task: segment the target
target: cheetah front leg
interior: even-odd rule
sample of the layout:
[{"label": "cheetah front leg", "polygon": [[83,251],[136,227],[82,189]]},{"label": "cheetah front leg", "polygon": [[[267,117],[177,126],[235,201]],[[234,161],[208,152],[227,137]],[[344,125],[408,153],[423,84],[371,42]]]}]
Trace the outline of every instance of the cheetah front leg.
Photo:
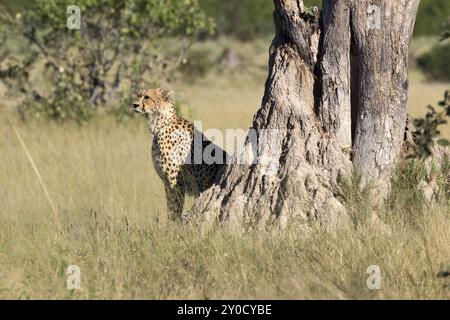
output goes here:
[{"label": "cheetah front leg", "polygon": [[185,196],[185,190],[182,186],[178,185],[171,187],[173,186],[166,185],[165,188],[166,198],[169,217],[172,221],[180,220],[183,208]]}]

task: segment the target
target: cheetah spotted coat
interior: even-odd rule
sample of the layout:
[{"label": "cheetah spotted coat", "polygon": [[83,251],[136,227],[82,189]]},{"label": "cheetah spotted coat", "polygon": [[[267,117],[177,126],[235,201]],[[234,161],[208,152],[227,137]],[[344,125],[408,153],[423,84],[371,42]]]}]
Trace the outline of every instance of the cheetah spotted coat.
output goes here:
[{"label": "cheetah spotted coat", "polygon": [[153,137],[152,142],[152,158],[157,173],[164,183],[168,210],[170,219],[177,219],[181,217],[186,194],[196,196],[213,185],[220,171],[226,163],[227,156],[226,152],[209,140],[189,122],[177,115],[173,103],[170,93],[162,89],[148,89],[140,92],[137,100],[133,105],[136,112],[144,113],[148,115],[150,131]]}]

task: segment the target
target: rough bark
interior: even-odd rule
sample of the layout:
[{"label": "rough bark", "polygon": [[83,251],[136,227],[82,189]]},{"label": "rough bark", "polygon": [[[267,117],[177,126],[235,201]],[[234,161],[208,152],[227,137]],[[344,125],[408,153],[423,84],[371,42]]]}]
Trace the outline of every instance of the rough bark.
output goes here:
[{"label": "rough bark", "polygon": [[352,143],[351,120],[351,74],[350,53],[351,43],[350,20],[350,12],[351,0],[342,0],[340,1],[324,1],[323,14],[323,29],[322,56],[320,60],[320,103],[318,112],[320,121],[327,131],[334,134],[341,145],[350,147]]},{"label": "rough bark", "polygon": [[[201,219],[225,221],[234,226],[264,225],[270,221],[276,222],[286,225],[291,217],[304,223],[311,219],[316,219],[329,228],[339,222],[335,217],[345,214],[344,206],[334,195],[338,177],[347,174],[351,166],[348,156],[342,152],[332,135],[326,135],[315,113],[315,100],[314,96],[315,78],[313,71],[315,66],[320,33],[319,13],[305,21],[305,15],[295,1],[282,0],[276,1],[275,22],[277,31],[270,50],[269,74],[261,107],[255,115],[252,128],[258,133],[257,140],[247,138],[244,150],[265,150],[257,155],[256,163],[250,166],[239,164],[228,166],[217,185],[203,194],[195,203],[194,212],[200,212]],[[265,174],[266,170],[264,158],[268,154],[279,166],[274,174]],[[268,129],[266,139],[261,139],[261,129]]]},{"label": "rough bark", "polygon": [[[354,165],[366,175],[370,180],[382,182],[378,187],[384,194],[388,191],[389,179],[393,168],[398,157],[403,139],[407,116],[408,62],[408,50],[417,11],[420,0],[383,1],[361,0],[352,9],[352,28],[358,56],[359,86],[356,88],[359,102],[354,145]],[[368,28],[368,9],[370,4],[378,6],[380,19],[378,24]],[[370,13],[376,18],[376,12]]]},{"label": "rough bark", "polygon": [[[243,150],[244,154],[257,152],[256,163],[251,165],[233,164],[228,165],[216,185],[201,195],[194,203],[193,211],[204,221],[222,221],[234,226],[263,226],[270,222],[286,225],[293,220],[308,225],[312,219],[328,229],[349,221],[345,207],[338,195],[340,177],[347,177],[352,169],[351,148],[353,141],[354,163],[367,177],[387,179],[400,149],[406,120],[407,66],[408,44],[419,0],[401,1],[380,0],[366,1],[324,1],[323,15],[316,10],[313,16],[304,13],[302,1],[290,0],[274,0],[275,6],[274,17],[276,33],[270,49],[269,72],[261,107],[255,114],[252,127],[257,133],[257,140],[248,136]],[[368,29],[368,3],[377,5],[381,9],[382,29]],[[267,175],[268,159],[278,166]]]}]

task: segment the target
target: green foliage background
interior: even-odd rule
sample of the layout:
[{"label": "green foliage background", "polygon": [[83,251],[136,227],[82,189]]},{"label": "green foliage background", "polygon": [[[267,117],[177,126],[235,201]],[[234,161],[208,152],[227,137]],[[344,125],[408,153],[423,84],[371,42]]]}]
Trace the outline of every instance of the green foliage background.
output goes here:
[{"label": "green foliage background", "polygon": [[417,59],[417,64],[424,72],[430,78],[434,80],[446,81],[450,81],[450,41],[446,41],[444,45],[436,44],[431,51],[425,53]]},{"label": "green foliage background", "polygon": [[[200,6],[205,10],[206,14],[214,18],[217,25],[217,35],[223,34],[236,37],[242,40],[250,40],[260,36],[272,35],[274,31],[273,18],[272,16],[274,8],[273,0],[229,0],[225,1],[221,0],[200,0]],[[304,0],[305,6],[321,5],[321,0]]]},{"label": "green foliage background", "polygon": [[414,36],[431,35],[439,35],[443,28],[444,22],[450,18],[450,1],[446,0],[421,0],[414,31]]},{"label": "green foliage background", "polygon": [[[215,18],[218,28],[218,33],[238,36],[247,39],[273,31],[273,23],[272,18],[273,4],[273,0],[200,0],[200,6],[208,15]],[[450,17],[450,1],[446,0],[421,0],[416,22],[414,33],[415,36],[430,35],[438,35],[442,29],[443,22]],[[33,1],[21,0],[0,0],[0,4],[4,4],[9,9],[13,11],[18,11],[25,7],[30,7]],[[322,0],[304,0],[306,6],[316,5],[321,6]]]},{"label": "green foliage background", "polygon": [[0,36],[3,42],[8,44],[0,48],[0,78],[7,87],[9,95],[16,95],[22,98],[19,110],[24,117],[29,116],[66,120],[86,121],[97,111],[102,110],[113,111],[126,110],[129,115],[130,98],[138,89],[171,77],[172,72],[182,63],[184,54],[192,42],[202,33],[212,32],[215,24],[200,9],[196,0],[78,0],[77,4],[82,14],[80,30],[70,30],[65,26],[69,14],[65,11],[73,2],[69,0],[38,0],[26,4],[27,10],[21,10],[19,5],[12,6],[10,2],[5,2],[8,10],[18,10],[12,14],[5,11],[0,11]]},{"label": "green foliage background", "polygon": [[[272,0],[230,0],[226,1],[220,0],[200,0],[200,4],[207,14],[216,20],[218,34],[225,34],[235,36],[241,39],[246,40],[273,32],[273,25],[272,14],[274,5]],[[437,35],[441,32],[444,21],[450,17],[450,0],[421,0],[414,31],[414,36]],[[309,7],[315,5],[320,7],[323,0],[304,0],[305,5]]]}]

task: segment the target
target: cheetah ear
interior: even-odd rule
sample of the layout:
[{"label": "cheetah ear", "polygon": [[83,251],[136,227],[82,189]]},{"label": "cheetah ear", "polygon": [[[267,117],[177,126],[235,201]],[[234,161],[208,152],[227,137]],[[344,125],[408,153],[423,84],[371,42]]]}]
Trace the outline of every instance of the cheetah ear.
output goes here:
[{"label": "cheetah ear", "polygon": [[173,90],[169,90],[171,91],[166,91],[166,94],[165,95],[167,100],[171,102],[173,102],[175,93],[174,92]]}]

